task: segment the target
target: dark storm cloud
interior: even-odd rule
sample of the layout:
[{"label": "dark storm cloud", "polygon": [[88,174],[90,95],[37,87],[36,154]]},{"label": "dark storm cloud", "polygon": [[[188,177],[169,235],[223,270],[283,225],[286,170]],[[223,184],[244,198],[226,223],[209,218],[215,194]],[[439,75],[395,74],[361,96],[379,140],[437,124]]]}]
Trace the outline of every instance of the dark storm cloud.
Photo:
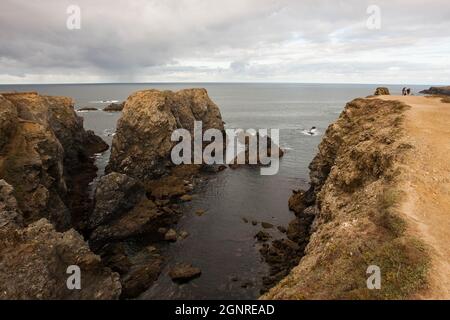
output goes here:
[{"label": "dark storm cloud", "polygon": [[[21,0],[3,0],[0,16],[0,82],[165,81],[330,81],[330,77],[339,81],[387,81],[400,82],[408,78],[409,82],[449,82],[449,65],[450,44],[447,32],[450,26],[450,6],[446,0],[422,1],[415,0],[373,1],[349,0],[296,1],[250,0],[213,1],[209,0],[97,1],[80,0],[76,1],[56,0],[27,1]],[[66,27],[68,5],[78,5],[81,10],[81,30],[69,30]],[[381,14],[381,30],[369,30],[366,26],[368,5],[379,5]]]}]

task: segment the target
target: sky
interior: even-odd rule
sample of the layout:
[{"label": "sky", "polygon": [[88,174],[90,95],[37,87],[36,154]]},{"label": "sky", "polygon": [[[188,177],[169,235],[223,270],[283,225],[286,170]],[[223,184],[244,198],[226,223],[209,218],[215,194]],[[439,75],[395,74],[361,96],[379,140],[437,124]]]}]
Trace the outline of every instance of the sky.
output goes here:
[{"label": "sky", "polygon": [[2,0],[0,14],[0,84],[51,83],[138,82],[285,82],[318,83],[450,84],[450,2],[446,0],[346,0],[139,0],[34,0]]}]

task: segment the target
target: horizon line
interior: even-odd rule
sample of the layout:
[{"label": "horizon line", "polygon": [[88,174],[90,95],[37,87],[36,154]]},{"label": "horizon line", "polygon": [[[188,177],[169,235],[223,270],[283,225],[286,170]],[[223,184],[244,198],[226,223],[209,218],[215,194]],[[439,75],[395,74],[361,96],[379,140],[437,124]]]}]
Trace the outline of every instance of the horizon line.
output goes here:
[{"label": "horizon line", "polygon": [[404,85],[431,86],[445,86],[448,84],[440,83],[439,84],[433,83],[387,83],[345,82],[285,82],[281,81],[277,82],[265,81],[157,81],[155,82],[62,82],[34,83],[0,83],[0,86],[19,86],[48,85],[121,85],[128,84],[132,85],[147,84],[289,84],[318,85],[334,85],[338,84],[343,85]]}]

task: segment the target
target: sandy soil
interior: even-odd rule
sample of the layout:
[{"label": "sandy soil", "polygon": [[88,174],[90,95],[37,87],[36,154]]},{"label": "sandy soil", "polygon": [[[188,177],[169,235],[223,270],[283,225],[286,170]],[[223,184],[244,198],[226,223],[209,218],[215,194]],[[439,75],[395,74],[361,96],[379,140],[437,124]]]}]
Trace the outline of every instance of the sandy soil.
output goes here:
[{"label": "sandy soil", "polygon": [[429,288],[415,297],[421,299],[450,299],[450,103],[442,103],[440,98],[419,97],[411,96],[381,96],[380,98],[386,100],[399,100],[412,107],[406,114],[407,141],[414,145],[414,149],[406,164],[406,174],[405,190],[407,197],[401,209],[410,224],[412,232],[425,242],[430,249],[432,260],[432,264],[429,276]]}]

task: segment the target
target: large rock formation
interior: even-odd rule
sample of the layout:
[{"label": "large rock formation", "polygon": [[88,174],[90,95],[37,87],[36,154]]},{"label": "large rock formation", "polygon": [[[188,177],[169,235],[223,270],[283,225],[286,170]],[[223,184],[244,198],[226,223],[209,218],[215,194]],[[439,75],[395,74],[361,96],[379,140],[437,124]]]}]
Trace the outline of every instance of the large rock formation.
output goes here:
[{"label": "large rock formation", "polygon": [[450,95],[450,86],[444,86],[442,87],[431,87],[428,89],[420,91],[420,93],[424,94],[443,95]]},{"label": "large rock formation", "polygon": [[386,87],[380,87],[376,88],[376,89],[374,93],[375,96],[380,95],[390,95],[390,92],[388,88]]},{"label": "large rock formation", "polygon": [[[287,256],[297,255],[298,265],[279,283],[262,297],[266,299],[325,299],[386,298],[395,299],[407,297],[424,284],[427,255],[417,240],[404,233],[404,223],[394,209],[400,193],[396,188],[402,168],[402,160],[411,146],[405,140],[402,127],[403,113],[408,107],[400,102],[371,99],[357,99],[347,104],[337,121],[329,126],[319,148],[318,153],[310,165],[310,190],[296,192],[288,203],[298,217],[289,225],[288,238],[303,248],[299,250],[289,243],[283,246],[277,243],[271,248],[264,248],[269,253],[265,259],[276,261],[274,277],[285,272],[280,266],[280,261],[287,260],[284,265],[289,268],[292,259],[285,259],[286,245],[290,246]],[[366,271],[369,265],[377,265],[382,271],[382,290],[368,290],[366,282],[367,278]]]},{"label": "large rock formation", "polygon": [[80,221],[90,206],[87,195],[88,184],[95,176],[96,168],[91,157],[92,153],[103,151],[108,147],[102,140],[91,132],[86,132],[83,128],[82,118],[78,117],[74,111],[72,99],[62,97],[42,96],[36,93],[12,93],[0,95],[0,177],[4,179],[14,187],[14,192],[26,224],[45,218],[52,222],[60,231],[71,227],[71,221]]},{"label": "large rock formation", "polygon": [[214,128],[224,130],[223,123],[219,109],[209,98],[205,89],[190,89],[176,92],[151,90],[140,91],[133,94],[126,101],[122,116],[118,122],[116,135],[113,140],[111,156],[107,171],[111,172],[115,171],[126,174],[132,177],[142,179],[150,179],[157,178],[167,172],[170,165],[170,152],[175,143],[171,141],[172,132],[178,128],[185,128],[193,134],[194,128],[194,121],[202,121],[203,130]]},{"label": "large rock formation", "polygon": [[[121,286],[118,275],[102,265],[100,258],[92,253],[80,234],[72,229],[63,233],[56,232],[53,226],[45,218],[24,227],[22,214],[14,197],[13,187],[0,179],[0,299],[117,299],[121,292]],[[74,265],[79,266],[81,273],[81,290],[70,290],[67,286],[67,279],[71,275],[67,273],[68,267]]]}]

